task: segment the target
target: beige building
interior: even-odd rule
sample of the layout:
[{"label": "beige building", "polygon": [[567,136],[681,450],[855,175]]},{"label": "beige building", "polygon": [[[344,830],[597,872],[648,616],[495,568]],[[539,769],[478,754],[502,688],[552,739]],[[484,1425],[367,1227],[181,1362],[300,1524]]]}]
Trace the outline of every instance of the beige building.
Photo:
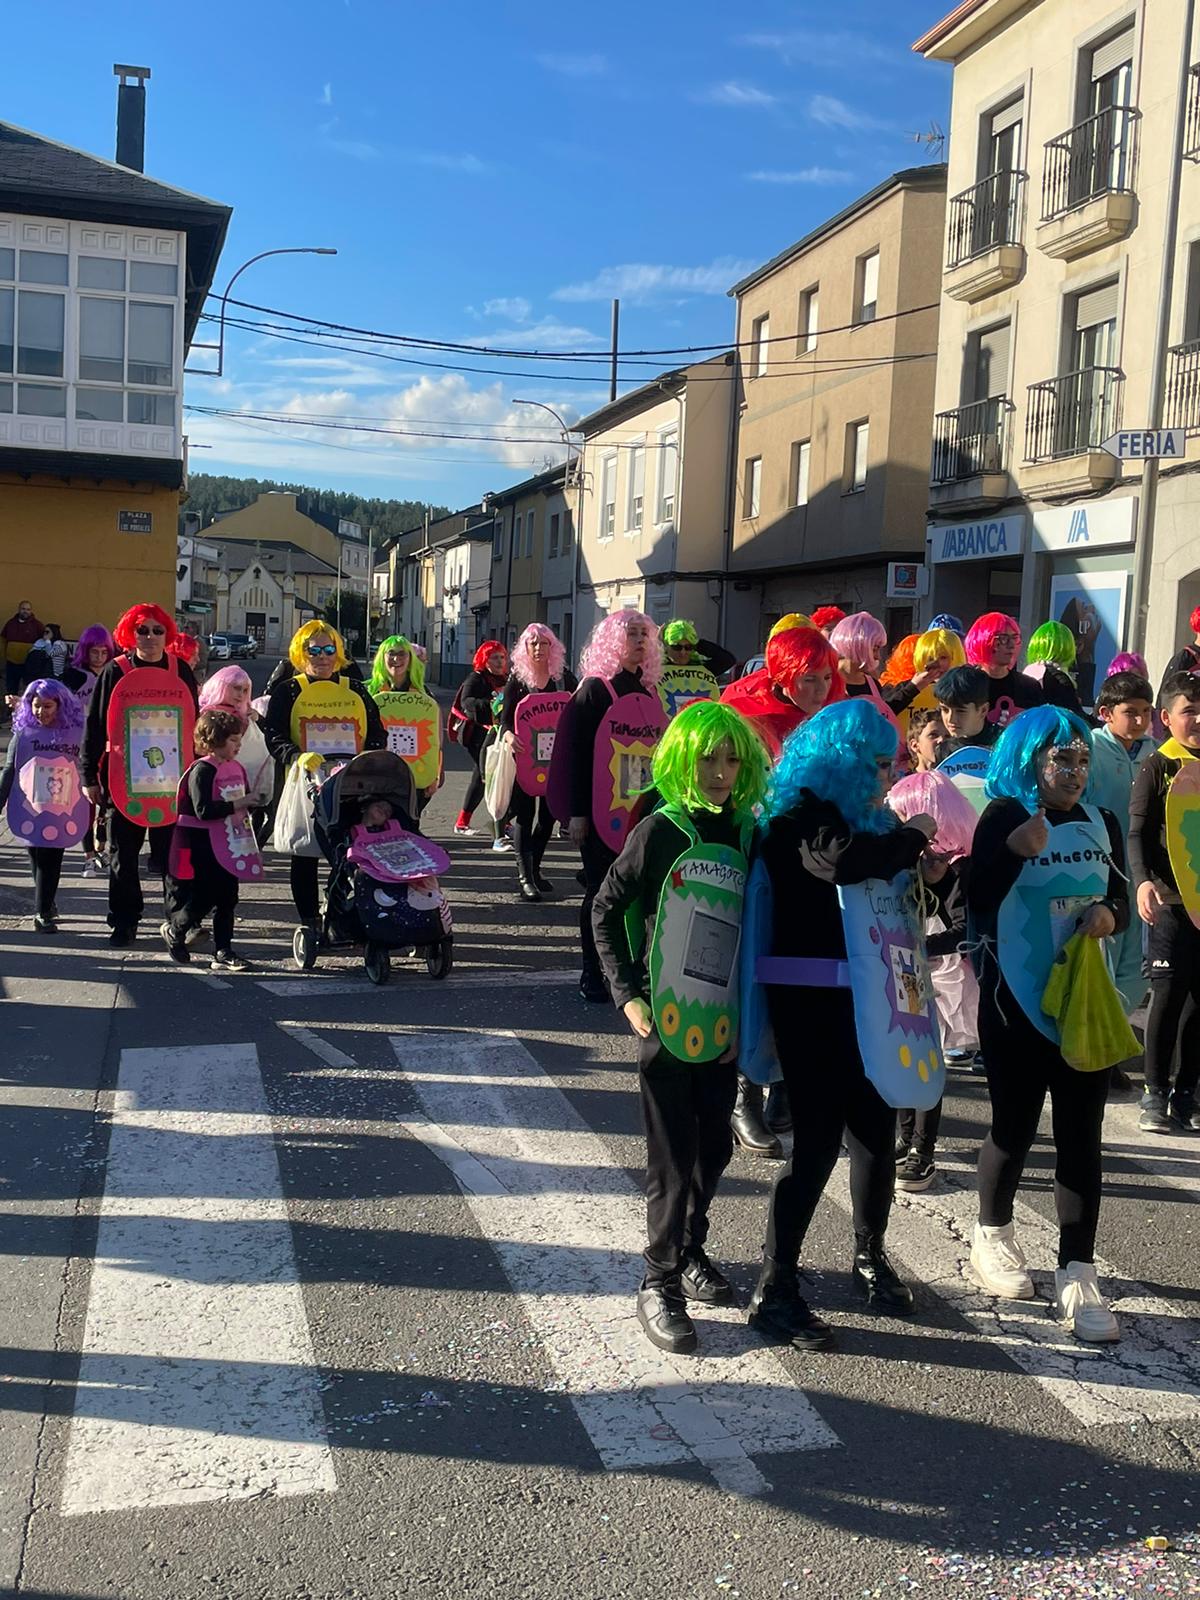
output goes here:
[{"label": "beige building", "polygon": [[[1194,470],[1200,451],[1200,88],[1179,0],[966,0],[915,43],[915,51],[954,67],[948,206],[930,505],[930,610],[951,610],[965,619],[991,606],[1017,612],[1026,630],[1050,616],[1075,628],[1082,652],[1080,686],[1086,701],[1113,652],[1136,640],[1134,579],[1138,541],[1149,563],[1147,649],[1153,671],[1162,668],[1200,595],[1200,488]],[[1145,430],[1156,421],[1156,398],[1164,404],[1160,422],[1189,429],[1185,460],[1163,464],[1150,542],[1146,536],[1154,487],[1141,460],[1119,461],[1100,447],[1120,429]],[[1178,234],[1167,323],[1159,330],[1164,242],[1178,182]],[[1151,392],[1158,332],[1171,347],[1159,396]],[[1182,66],[1186,75],[1184,149],[1174,142]]]},{"label": "beige building", "polygon": [[659,623],[677,616],[692,618],[703,637],[717,638],[724,582],[734,358],[729,353],[664,374],[595,412],[576,425],[584,444],[571,465],[580,537],[577,554],[575,626],[579,646],[602,615],[627,606],[642,610]]},{"label": "beige building", "polygon": [[574,649],[572,592],[574,559],[574,509],[565,490],[566,464],[550,469],[505,490],[489,494],[487,501],[495,516],[492,566],[490,615],[496,635],[511,646],[530,622],[545,622],[563,640],[570,660]]},{"label": "beige building", "polygon": [[865,609],[886,620],[893,637],[909,631],[911,602],[887,600],[887,562],[923,559],[946,180],[945,166],[931,165],[898,172],[734,286],[738,354],[737,413],[727,615],[723,641],[740,656],[757,651],[778,616],[835,601],[848,612]]}]

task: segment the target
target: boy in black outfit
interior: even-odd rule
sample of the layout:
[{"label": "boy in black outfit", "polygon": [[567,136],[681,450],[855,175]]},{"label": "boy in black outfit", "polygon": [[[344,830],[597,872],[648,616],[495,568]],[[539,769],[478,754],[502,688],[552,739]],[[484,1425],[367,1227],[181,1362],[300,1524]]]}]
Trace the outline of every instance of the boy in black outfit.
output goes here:
[{"label": "boy in black outfit", "polygon": [[939,751],[939,760],[966,747],[991,748],[997,736],[998,726],[988,721],[990,705],[991,681],[982,667],[966,665],[949,670],[932,688],[941,710],[948,738]]}]

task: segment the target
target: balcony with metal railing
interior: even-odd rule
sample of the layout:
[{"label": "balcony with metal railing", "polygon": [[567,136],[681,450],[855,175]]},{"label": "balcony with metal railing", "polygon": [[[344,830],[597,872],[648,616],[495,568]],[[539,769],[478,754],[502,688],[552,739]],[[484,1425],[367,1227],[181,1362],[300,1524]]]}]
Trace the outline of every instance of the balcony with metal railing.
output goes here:
[{"label": "balcony with metal railing", "polygon": [[950,200],[945,284],[946,292],[959,300],[973,301],[991,294],[1020,278],[1026,265],[1023,243],[1027,173],[1018,170],[1004,169],[994,172]]},{"label": "balcony with metal railing", "polygon": [[1008,469],[1014,405],[1007,395],[998,395],[935,415],[934,421],[930,503],[934,509],[980,509],[1003,502],[1010,494]]},{"label": "balcony with metal railing", "polygon": [[1045,144],[1042,186],[1042,218],[1037,231],[1038,248],[1057,259],[1073,259],[1124,237],[1131,228],[1135,213],[1136,136],[1140,113],[1133,108],[1117,104],[1091,115]]},{"label": "balcony with metal railing", "polygon": [[1181,428],[1192,434],[1200,433],[1200,338],[1169,348],[1165,381],[1163,426],[1170,428]]},{"label": "balcony with metal railing", "polygon": [[1200,162],[1200,64],[1194,64],[1190,69],[1183,150],[1184,159]]},{"label": "balcony with metal railing", "polygon": [[1119,428],[1124,377],[1119,368],[1089,367],[1029,385],[1025,427],[1025,467],[1021,487],[1028,492],[1068,492],[1102,488],[1111,483],[1118,463],[1101,449],[1104,440]]}]

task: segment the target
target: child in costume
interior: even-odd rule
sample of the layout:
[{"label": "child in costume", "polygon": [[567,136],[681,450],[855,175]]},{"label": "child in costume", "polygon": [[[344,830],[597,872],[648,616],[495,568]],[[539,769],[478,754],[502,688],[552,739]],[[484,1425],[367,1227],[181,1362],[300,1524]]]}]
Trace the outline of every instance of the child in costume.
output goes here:
[{"label": "child in costume", "polygon": [[[83,842],[91,810],[82,793],[78,765],[85,710],[76,696],[58,679],[38,679],[29,684],[14,708],[12,732],[0,778],[0,809],[8,807],[14,840],[27,848],[34,885],[33,931],[43,934],[56,933],[58,914],[56,899],[65,848]],[[46,770],[32,774],[33,797],[26,794],[20,781],[26,764],[43,762]]]},{"label": "child in costume", "polygon": [[749,1322],[770,1341],[806,1350],[824,1349],[833,1339],[830,1327],[800,1296],[797,1272],[803,1241],[845,1138],[850,1153],[855,1245],[852,1276],[855,1285],[873,1307],[902,1316],[912,1312],[912,1295],[888,1262],[884,1240],[894,1194],[896,1114],[868,1077],[859,1047],[852,993],[839,980],[848,954],[839,887],[891,879],[916,865],[936,827],[931,817],[914,817],[905,825],[882,802],[891,782],[895,748],[894,729],[876,709],[861,698],[824,709],[792,735],[772,776],[759,852],[770,882],[772,907],[771,962],[789,981],[765,981],[767,1009],[794,1122],[793,1150],[776,1180],[770,1203],[763,1269],[749,1309]]},{"label": "child in costume", "polygon": [[[639,1039],[639,1080],[647,1142],[647,1242],[644,1278],[637,1297],[637,1317],[651,1343],[674,1352],[691,1351],[697,1343],[686,1301],[724,1305],[733,1298],[730,1283],[705,1255],[709,1209],[733,1148],[730,1121],[736,1090],[736,956],[749,844],[753,829],[752,809],[765,795],[768,758],[759,738],[740,714],[718,703],[696,702],[682,709],[666,730],[654,756],[653,783],[663,804],[635,826],[595,897],[592,913],[596,944],[614,1002]],[[705,877],[689,878],[689,861]]]},{"label": "child in costume", "polygon": [[906,746],[909,764],[914,773],[929,772],[938,764],[947,741],[945,728],[939,707],[916,709],[909,714]]},{"label": "child in costume", "polygon": [[1060,622],[1049,621],[1042,624],[1031,634],[1026,647],[1026,663],[1024,675],[1041,684],[1046,703],[1058,705],[1082,717],[1083,709],[1073,674],[1077,653],[1076,639],[1072,631]]},{"label": "child in costume", "polygon": [[965,665],[952,669],[935,685],[934,693],[948,737],[942,757],[968,747],[991,748],[998,734],[998,728],[988,720],[990,705],[990,681],[986,672],[978,666]]},{"label": "child in costume", "polygon": [[967,661],[983,669],[989,678],[989,701],[988,722],[1001,729],[1021,711],[1046,702],[1040,685],[1016,669],[1021,643],[1020,627],[1016,619],[999,612],[988,612],[979,617],[967,633],[964,644]]},{"label": "child in costume", "polygon": [[[214,971],[244,972],[250,965],[232,948],[235,914],[239,896],[239,879],[216,856],[207,825],[250,810],[255,799],[247,790],[245,768],[241,768],[242,792],[232,799],[222,798],[215,788],[218,765],[237,764],[243,730],[243,720],[231,710],[211,709],[202,712],[193,730],[197,758],[188,769],[180,786],[179,819],[173,847],[170,902],[173,909],[159,929],[173,962],[186,965],[190,960],[186,937],[211,911],[215,952],[211,964]],[[180,857],[186,855],[190,872],[184,876]]]},{"label": "child in costume", "polygon": [[[534,622],[525,627],[512,652],[512,669],[505,689],[498,726],[501,734],[515,754],[519,743],[516,727],[517,708],[531,695],[574,693],[578,681],[565,667],[565,646],[547,625]],[[553,832],[554,820],[544,791],[530,794],[522,784],[522,762],[518,760],[510,804],[513,848],[517,863],[518,893],[522,899],[535,903],[554,888],[542,872],[542,861]],[[548,729],[552,740],[556,729]]]},{"label": "child in costume", "polygon": [[1102,1299],[1093,1260],[1102,1184],[1101,1135],[1109,1071],[1078,1069],[1066,1062],[1057,1025],[1041,1007],[1056,956],[1076,933],[1098,940],[1123,931],[1129,919],[1121,826],[1113,816],[1091,805],[1091,733],[1084,721],[1058,707],[1040,706],[1017,717],[1002,732],[993,751],[985,789],[991,801],[977,825],[971,853],[967,895],[980,989],[979,1032],[991,1102],[991,1126],[978,1158],[979,1213],[971,1254],[971,1267],[986,1291],[1005,1299],[1032,1299],[1036,1293],[1012,1225],[1014,1202],[1047,1093],[1052,1100],[1059,1244],[1055,1289],[1056,1314],[1083,1341],[1108,1343],[1120,1337],[1116,1321]]},{"label": "child in costume", "polygon": [[[945,1059],[959,1064],[975,1058],[978,1039],[978,990],[974,974],[959,948],[966,937],[966,883],[969,855],[977,819],[972,807],[947,776],[926,770],[901,779],[890,791],[886,803],[903,821],[919,815],[932,816],[938,827],[921,866],[932,912],[926,926],[926,946]],[[898,1115],[896,1186],[902,1190],[919,1193],[931,1187],[937,1175],[934,1157],[941,1114],[941,1101],[928,1110],[902,1109]]]},{"label": "child in costume", "polygon": [[[1145,1033],[1145,1091],[1141,1102],[1139,1126],[1143,1131],[1165,1133],[1177,1129],[1200,1130],[1200,1113],[1196,1107],[1196,1089],[1200,1076],[1200,931],[1187,912],[1177,875],[1177,865],[1190,859],[1180,821],[1168,817],[1168,796],[1174,783],[1184,788],[1194,782],[1193,765],[1200,756],[1200,674],[1182,671],[1165,678],[1158,704],[1169,738],[1143,762],[1134,780],[1130,804],[1129,852],[1139,917],[1147,925],[1151,1005]],[[1192,910],[1196,907],[1195,885],[1189,885]],[[1177,850],[1169,849],[1174,834]]]}]

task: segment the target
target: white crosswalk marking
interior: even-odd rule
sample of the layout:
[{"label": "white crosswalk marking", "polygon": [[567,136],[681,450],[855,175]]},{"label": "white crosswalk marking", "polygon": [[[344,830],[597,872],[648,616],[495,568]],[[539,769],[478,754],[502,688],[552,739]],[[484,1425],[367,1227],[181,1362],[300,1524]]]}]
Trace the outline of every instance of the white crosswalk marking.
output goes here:
[{"label": "white crosswalk marking", "polygon": [[698,1460],[731,1492],[760,1495],[771,1487],[751,1457],[835,1446],[839,1441],[775,1357],[746,1327],[742,1311],[695,1308],[702,1343],[699,1356],[673,1357],[650,1346],[634,1317],[634,1298],[644,1241],[645,1205],[612,1154],[513,1034],[413,1031],[392,1037],[397,1059],[411,1077],[428,1120],[411,1120],[409,1129],[447,1163],[466,1196],[484,1237],[491,1243],[604,1465],[615,1470]]},{"label": "white crosswalk marking", "polygon": [[254,1046],[227,1045],[123,1051],[61,1505],[67,1514],[331,1491],[336,1487],[266,1102]]}]

